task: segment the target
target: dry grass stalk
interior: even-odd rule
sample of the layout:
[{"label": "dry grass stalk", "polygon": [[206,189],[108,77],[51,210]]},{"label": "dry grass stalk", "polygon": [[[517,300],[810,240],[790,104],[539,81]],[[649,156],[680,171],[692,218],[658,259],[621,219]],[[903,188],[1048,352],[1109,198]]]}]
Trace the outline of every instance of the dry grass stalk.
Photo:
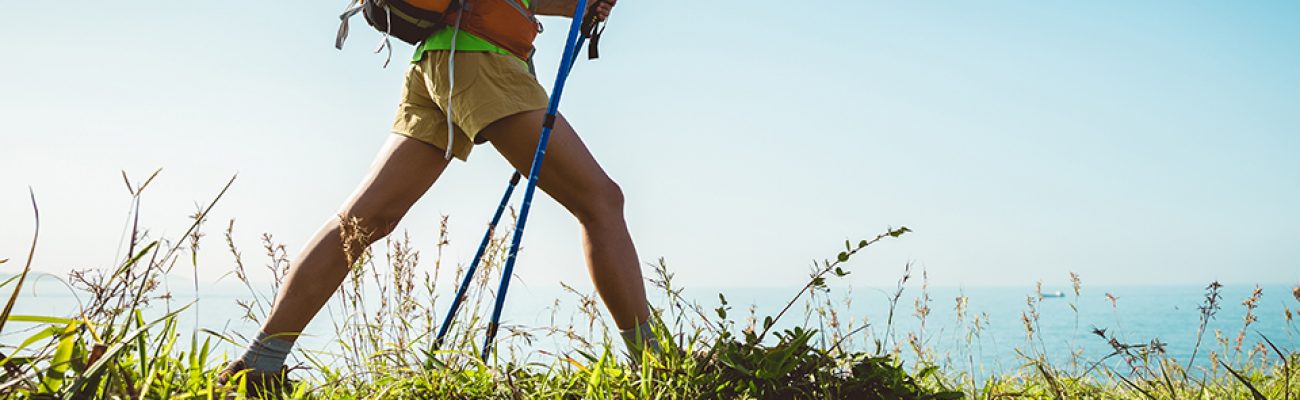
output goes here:
[{"label": "dry grass stalk", "polygon": [[1243,317],[1243,325],[1235,340],[1235,345],[1234,349],[1239,352],[1241,349],[1247,330],[1257,319],[1254,310],[1258,307],[1258,303],[1262,296],[1262,288],[1257,285],[1250,296],[1241,303],[1246,309],[1246,313]]}]

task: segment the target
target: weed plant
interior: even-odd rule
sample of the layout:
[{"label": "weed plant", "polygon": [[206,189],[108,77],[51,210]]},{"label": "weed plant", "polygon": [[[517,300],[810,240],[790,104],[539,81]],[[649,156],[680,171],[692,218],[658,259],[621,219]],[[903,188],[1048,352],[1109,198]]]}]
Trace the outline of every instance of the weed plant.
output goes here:
[{"label": "weed plant", "polygon": [[[1299,353],[1262,336],[1258,346],[1243,347],[1258,316],[1260,288],[1241,305],[1248,311],[1235,337],[1216,330],[1213,341],[1202,343],[1209,323],[1224,304],[1217,281],[1207,287],[1192,357],[1184,363],[1169,356],[1161,342],[1123,343],[1112,330],[1092,328],[1096,340],[1106,342],[1114,352],[1097,360],[1084,360],[1082,351],[1049,355],[1041,334],[1038,296],[1027,296],[1022,316],[1025,343],[1017,349],[1024,364],[1008,373],[988,374],[976,361],[989,316],[973,312],[964,293],[954,299],[955,318],[967,346],[965,354],[937,354],[925,326],[935,301],[929,296],[928,273],[922,271],[921,293],[912,306],[919,328],[909,332],[896,332],[899,303],[914,271],[909,263],[889,299],[889,312],[882,328],[852,315],[851,291],[838,298],[826,281],[849,275],[848,262],[868,247],[911,232],[903,226],[845,246],[834,258],[815,262],[805,283],[774,316],[758,316],[751,305],[740,317],[723,293],[715,308],[687,300],[664,259],[652,265],[651,284],[666,296],[654,309],[654,339],[662,350],[632,359],[612,340],[596,296],[565,286],[578,302],[577,313],[562,316],[557,306],[547,327],[504,326],[492,360],[480,361],[474,338],[482,337],[485,323],[475,317],[492,298],[487,277],[499,275],[510,231],[493,239],[457,325],[440,349],[432,345],[441,317],[433,308],[444,289],[438,282],[447,235],[444,216],[433,260],[425,263],[408,236],[388,238],[352,261],[352,272],[326,311],[335,334],[327,348],[300,348],[287,398],[394,399],[947,399],[967,398],[1300,399]],[[242,398],[246,389],[241,382],[217,385],[215,375],[249,340],[235,332],[178,332],[178,320],[193,312],[187,300],[174,298],[159,285],[176,267],[196,269],[208,213],[234,181],[191,217],[191,227],[177,239],[153,238],[138,223],[140,199],[154,176],[135,186],[126,180],[133,206],[124,260],[111,269],[76,271],[65,281],[92,300],[63,316],[12,315],[39,239],[39,210],[32,195],[37,228],[24,270],[0,284],[12,292],[0,317],[0,334],[24,336],[18,345],[0,347],[0,391],[6,398],[85,399]],[[235,258],[230,272],[248,291],[236,304],[249,322],[263,319],[290,263],[286,250],[268,234],[261,237],[273,281],[269,293],[250,282],[232,220],[224,224],[224,246]],[[345,247],[365,242],[354,221],[344,221]],[[539,352],[531,344],[544,338],[565,343],[560,352]],[[1071,272],[1075,330],[1082,281]],[[1284,306],[1288,334],[1297,333],[1291,307]],[[1210,368],[1193,367],[1199,353],[1211,359]],[[802,320],[790,321],[794,307],[803,307]],[[20,323],[34,327],[16,331],[5,323]],[[465,272],[458,264],[453,282]]]}]

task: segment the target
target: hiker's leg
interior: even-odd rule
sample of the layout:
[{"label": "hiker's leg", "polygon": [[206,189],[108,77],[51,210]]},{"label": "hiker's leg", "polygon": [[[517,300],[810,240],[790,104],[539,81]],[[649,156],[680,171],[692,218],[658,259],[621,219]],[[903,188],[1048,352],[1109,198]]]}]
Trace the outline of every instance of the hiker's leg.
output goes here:
[{"label": "hiker's leg", "polygon": [[[623,216],[623,194],[617,184],[607,176],[572,128],[563,118],[559,118],[551,135],[539,179],[539,187],[565,207],[579,220],[582,226],[588,267],[594,283],[611,315],[620,329],[630,329],[649,321],[649,312],[638,258]],[[545,112],[538,110],[513,115],[494,122],[480,133],[521,173],[527,174],[533,160]]]},{"label": "hiker's leg", "polygon": [[[449,162],[445,159],[443,150],[429,144],[404,136],[394,134],[379,153],[369,173],[340,211],[339,216],[331,217],[315,235],[291,266],[270,313],[262,327],[263,332],[270,334],[286,333],[293,334],[301,332],[337,289],[349,272],[348,260],[357,258],[369,244],[390,233],[412,204],[420,198],[446,168]],[[343,236],[355,234],[357,230],[367,234],[362,242],[352,241],[348,247],[350,255],[344,253]],[[340,218],[356,219],[356,226],[341,223]]]}]

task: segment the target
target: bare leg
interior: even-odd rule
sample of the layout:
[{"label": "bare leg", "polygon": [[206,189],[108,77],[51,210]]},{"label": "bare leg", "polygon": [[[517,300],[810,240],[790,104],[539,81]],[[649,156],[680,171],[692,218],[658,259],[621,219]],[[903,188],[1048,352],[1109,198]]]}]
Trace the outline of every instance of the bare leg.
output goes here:
[{"label": "bare leg", "polygon": [[[377,156],[369,174],[340,211],[341,217],[358,219],[358,228],[369,233],[366,246],[391,232],[413,203],[419,199],[436,180],[448,165],[442,150],[414,139],[394,134]],[[270,314],[262,326],[262,331],[272,335],[289,334],[280,338],[291,340],[304,329],[338,288],[349,273],[348,260],[358,257],[365,246],[348,246],[351,254],[345,254],[342,240],[343,226],[339,217],[332,217],[315,235],[289,269],[284,285],[280,288]]]},{"label": "bare leg", "polygon": [[[639,261],[623,215],[623,194],[617,184],[607,176],[566,120],[560,117],[551,135],[539,180],[539,187],[569,210],[582,224],[588,268],[596,288],[619,329],[631,329],[649,320],[649,313]],[[482,133],[511,164],[522,173],[527,173],[533,160],[545,112],[540,110],[516,114],[489,125]]]}]

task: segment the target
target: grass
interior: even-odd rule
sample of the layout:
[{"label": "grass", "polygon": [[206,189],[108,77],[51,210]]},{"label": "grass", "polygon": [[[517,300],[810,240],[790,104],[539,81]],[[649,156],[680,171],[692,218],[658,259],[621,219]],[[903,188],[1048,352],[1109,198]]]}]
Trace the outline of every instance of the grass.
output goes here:
[{"label": "grass", "polygon": [[[663,259],[653,266],[652,285],[665,296],[655,307],[655,339],[664,352],[644,354],[632,363],[612,340],[595,296],[569,288],[579,303],[579,314],[545,327],[504,326],[493,360],[480,362],[474,339],[482,336],[484,321],[471,318],[458,324],[441,350],[431,348],[440,315],[433,309],[439,293],[453,290],[438,284],[446,235],[445,220],[433,261],[423,263],[407,237],[385,239],[382,257],[365,251],[328,310],[335,335],[329,347],[294,350],[305,362],[291,375],[299,381],[284,395],[291,398],[710,399],[955,399],[959,398],[1300,399],[1299,353],[1262,336],[1257,346],[1245,346],[1259,306],[1259,289],[1241,305],[1248,311],[1236,336],[1218,331],[1203,344],[1209,322],[1224,305],[1218,282],[1208,285],[1201,313],[1193,358],[1182,363],[1166,354],[1162,342],[1125,343],[1113,332],[1094,328],[1095,340],[1106,342],[1114,351],[1101,359],[1084,360],[1081,350],[1068,355],[1069,362],[1049,363],[1038,315],[1040,297],[1028,296],[1022,315],[1025,343],[1017,349],[1023,364],[1008,373],[975,377],[974,349],[988,319],[971,313],[965,296],[956,298],[956,317],[966,336],[967,353],[936,355],[925,328],[931,305],[926,273],[912,312],[921,325],[909,332],[895,330],[904,288],[914,275],[909,264],[890,298],[889,315],[881,329],[847,317],[827,281],[850,275],[849,262],[867,248],[911,232],[906,228],[891,229],[867,240],[844,243],[844,250],[814,265],[804,286],[773,316],[738,313],[722,293],[715,308],[686,300]],[[215,374],[247,341],[233,332],[178,332],[178,320],[196,312],[158,285],[175,267],[196,269],[208,214],[221,195],[193,215],[190,229],[175,240],[150,238],[134,216],[151,177],[136,187],[127,179],[134,206],[124,261],[110,269],[73,272],[66,281],[92,300],[65,316],[11,315],[39,239],[39,212],[33,195],[37,229],[24,271],[0,284],[12,292],[0,317],[0,334],[15,335],[10,322],[30,325],[19,345],[0,347],[0,393],[8,398],[91,399],[217,398],[242,397],[243,385],[219,386]],[[271,295],[250,284],[242,250],[236,247],[234,220],[224,228],[224,246],[237,260],[230,272],[249,292],[235,304],[251,322],[265,317]],[[509,231],[493,242],[461,316],[480,315],[491,298],[487,277],[497,275]],[[277,287],[289,264],[287,251],[266,234],[262,246]],[[562,341],[564,351],[520,356],[522,348],[539,337]],[[1073,308],[1076,312],[1082,281],[1072,272]],[[1211,359],[1210,368],[1190,367],[1198,356]],[[791,322],[789,310],[803,306],[803,320]],[[1296,332],[1289,306],[1285,311],[1288,330]]]}]

